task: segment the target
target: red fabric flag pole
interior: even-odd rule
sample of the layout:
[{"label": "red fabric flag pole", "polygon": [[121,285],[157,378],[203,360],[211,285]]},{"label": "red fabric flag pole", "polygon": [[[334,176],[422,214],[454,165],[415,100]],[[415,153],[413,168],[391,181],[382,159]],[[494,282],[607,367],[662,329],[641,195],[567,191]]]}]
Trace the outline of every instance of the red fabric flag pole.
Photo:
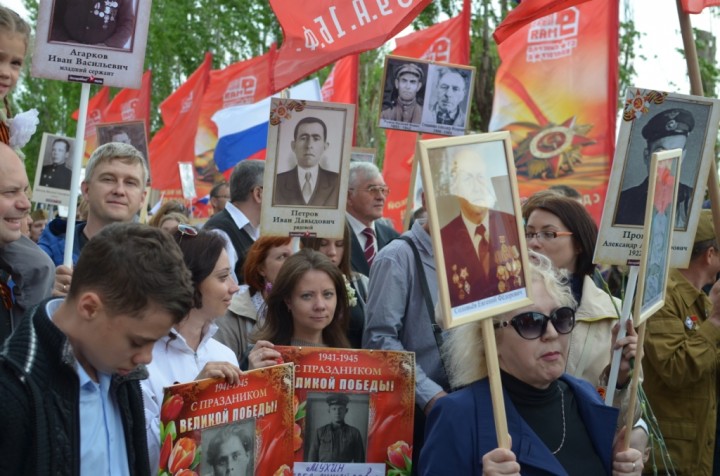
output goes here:
[{"label": "red fabric flag pole", "polygon": [[[358,99],[359,67],[359,55],[355,54],[345,57],[337,62],[323,84],[321,91],[323,101],[329,102],[355,104],[357,107]],[[356,136],[358,113],[359,108],[356,107],[353,136],[353,145],[356,145]]]},{"label": "red fabric flag pole", "polygon": [[522,27],[507,41],[499,45],[498,50],[502,62],[496,76],[493,112],[488,130],[508,130],[511,134],[521,200],[554,184],[568,185],[580,191],[587,209],[598,223],[602,214],[615,142],[616,103],[618,95],[618,1],[603,2],[588,2],[544,17]]},{"label": "red fabric flag pole", "polygon": [[159,190],[176,189],[181,188],[181,184],[177,162],[195,162],[195,140],[202,99],[207,86],[212,63],[212,54],[208,52],[199,68],[174,92],[160,105],[161,111],[166,111],[162,118],[171,117],[173,121],[165,122],[165,126],[156,133],[151,142],[149,150],[152,187]]},{"label": "red fabric flag pole", "polygon": [[551,14],[588,1],[590,0],[524,0],[522,3],[511,11],[496,29],[493,36],[498,46],[514,33],[536,19],[545,17]]},{"label": "red fabric flag pole", "polygon": [[432,0],[397,0],[382,2],[335,0],[316,0],[304,3],[299,10],[296,0],[270,0],[271,6],[283,30],[283,41],[274,66],[273,84],[276,91],[286,88],[311,73],[345,56],[378,47],[403,30]]},{"label": "red fabric flag pole", "polygon": [[[424,30],[418,31],[396,40],[397,47],[391,54],[457,64],[469,64],[470,48],[469,26],[471,14],[469,0],[465,0],[461,14]],[[402,230],[407,207],[407,199],[409,192],[413,160],[418,134],[404,131],[386,130],[385,160],[383,166],[383,176],[391,191],[385,204],[384,216],[392,221],[398,231]],[[435,138],[440,136],[424,134],[423,139]]]}]

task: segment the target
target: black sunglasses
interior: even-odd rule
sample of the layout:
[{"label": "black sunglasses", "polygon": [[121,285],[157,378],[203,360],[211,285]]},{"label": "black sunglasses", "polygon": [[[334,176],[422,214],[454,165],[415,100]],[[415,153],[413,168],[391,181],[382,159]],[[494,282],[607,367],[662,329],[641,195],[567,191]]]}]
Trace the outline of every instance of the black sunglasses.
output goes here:
[{"label": "black sunglasses", "polygon": [[494,324],[494,328],[497,329],[511,325],[522,338],[530,340],[539,338],[545,334],[548,322],[551,321],[555,329],[559,334],[568,334],[573,330],[575,323],[575,310],[569,307],[560,307],[552,312],[550,316],[545,315],[539,312],[527,312],[516,315],[508,321],[501,321]]}]

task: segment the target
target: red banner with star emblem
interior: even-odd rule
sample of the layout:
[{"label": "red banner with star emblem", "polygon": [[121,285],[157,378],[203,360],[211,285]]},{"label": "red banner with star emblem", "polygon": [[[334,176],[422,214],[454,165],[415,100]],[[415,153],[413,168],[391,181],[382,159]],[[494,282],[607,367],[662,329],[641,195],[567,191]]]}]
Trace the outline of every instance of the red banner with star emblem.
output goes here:
[{"label": "red banner with star emblem", "polygon": [[283,30],[283,41],[275,63],[273,79],[274,89],[279,90],[286,88],[311,73],[345,56],[378,47],[402,31],[432,0],[389,0],[381,1],[359,0],[315,0],[311,2],[304,2],[301,9],[295,0],[270,0],[271,6]]},{"label": "red banner with star emblem", "polygon": [[584,3],[539,19],[523,27],[498,47],[502,63],[496,76],[493,113],[489,127],[490,131],[507,130],[511,132],[521,200],[540,190],[559,184],[570,186],[580,191],[585,206],[598,223],[602,214],[615,143],[616,108],[618,93],[618,1]]},{"label": "red banner with star emblem", "polygon": [[[470,18],[470,8],[469,1],[465,0],[462,14],[423,30],[418,31],[396,40],[397,48],[391,53],[395,55],[463,65],[469,64],[470,40],[469,34]],[[391,191],[385,203],[384,217],[391,220],[396,230],[401,231],[405,221],[404,217],[407,209],[407,201],[411,178],[411,174],[416,142],[418,133],[386,129],[385,159],[383,166],[383,176]],[[423,134],[422,139],[431,139],[442,136]]]}]

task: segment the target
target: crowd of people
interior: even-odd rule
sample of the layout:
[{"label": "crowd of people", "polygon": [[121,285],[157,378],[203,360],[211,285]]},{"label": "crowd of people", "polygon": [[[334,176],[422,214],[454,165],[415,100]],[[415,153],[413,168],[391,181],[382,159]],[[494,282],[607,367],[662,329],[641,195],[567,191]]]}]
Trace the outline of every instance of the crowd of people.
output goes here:
[{"label": "crowd of people", "polygon": [[[720,284],[703,293],[720,272],[720,249],[709,212],[701,214],[689,268],[671,270],[665,306],[648,321],[644,361],[635,362],[639,336],[628,320],[625,338],[618,338],[620,300],[602,288],[600,273],[592,261],[599,230],[586,209],[576,200],[551,189],[532,196],[523,205],[524,232],[530,256],[527,287],[532,290],[533,304],[492,317],[510,444],[500,448],[495,424],[482,327],[479,321],[447,331],[439,327],[438,281],[453,278],[437,268],[428,217],[419,213],[411,228],[400,235],[382,216],[389,190],[380,170],[369,162],[350,163],[344,236],[292,238],[260,235],[264,162],[246,159],[234,168],[228,183],[217,184],[210,194],[215,213],[203,226],[190,226],[186,207],[169,201],[145,224],[136,223],[145,198],[148,171],[145,159],[132,145],[111,141],[92,152],[81,187],[86,214],[73,231],[41,209],[31,210],[28,179],[22,159],[9,145],[8,121],[0,121],[0,340],[0,470],[9,475],[144,475],[157,473],[161,449],[160,422],[164,386],[217,377],[236,384],[244,372],[282,363],[277,345],[410,351],[416,353],[413,474],[431,475],[594,474],[637,475],[658,470],[685,475],[712,475],[720,472],[717,447],[718,349],[720,342]],[[465,166],[460,151],[452,180],[492,196],[492,201],[459,194],[458,228],[477,230],[460,260],[475,257],[487,276],[493,265],[481,251],[497,226],[512,227],[513,217],[494,209],[494,196],[481,167]],[[366,453],[358,430],[344,422],[349,400],[343,394],[326,397],[333,418],[309,441],[311,458],[331,462],[363,462]],[[15,12],[0,6],[0,77],[10,85],[2,90],[6,118],[11,118],[7,94],[18,81],[31,29]],[[216,474],[252,474],[253,444],[246,430],[229,430],[214,437],[205,458]],[[628,407],[631,373],[638,372],[662,432],[662,441],[652,440],[639,407]],[[613,350],[623,352],[616,388],[606,389]],[[395,81],[422,82],[423,74],[405,66],[398,71]],[[72,266],[64,265],[65,239],[73,235]],[[605,406],[599,390],[613,393],[613,406]],[[627,414],[634,423],[627,445],[624,439]],[[653,448],[665,456],[648,459]]]}]

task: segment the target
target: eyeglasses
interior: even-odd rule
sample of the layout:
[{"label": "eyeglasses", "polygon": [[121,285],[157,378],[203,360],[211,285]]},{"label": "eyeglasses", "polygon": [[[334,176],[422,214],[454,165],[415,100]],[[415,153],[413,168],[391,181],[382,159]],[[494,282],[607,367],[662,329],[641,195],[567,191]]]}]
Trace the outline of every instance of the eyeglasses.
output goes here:
[{"label": "eyeglasses", "polygon": [[[390,194],[390,189],[386,186],[373,185],[371,186],[370,186],[366,189],[358,189],[356,190],[364,191],[373,195],[376,195],[381,194],[386,196]],[[357,189],[352,188],[349,190],[353,191]]]},{"label": "eyeglasses", "polygon": [[575,310],[569,307],[560,307],[552,312],[549,317],[539,312],[527,312],[516,315],[508,321],[501,321],[494,324],[495,329],[507,327],[510,324],[522,338],[529,340],[533,340],[541,337],[546,332],[548,321],[552,322],[555,329],[559,334],[568,334],[573,330],[575,323]]},{"label": "eyeglasses", "polygon": [[549,241],[554,239],[560,236],[570,236],[574,233],[567,231],[541,231],[539,232],[526,232],[525,235],[528,241],[532,239],[537,237],[538,241]]},{"label": "eyeglasses", "polygon": [[178,224],[177,229],[178,233],[180,233],[180,237],[177,244],[181,243],[184,236],[194,237],[198,235],[198,230],[192,226],[187,224],[181,224]]}]

